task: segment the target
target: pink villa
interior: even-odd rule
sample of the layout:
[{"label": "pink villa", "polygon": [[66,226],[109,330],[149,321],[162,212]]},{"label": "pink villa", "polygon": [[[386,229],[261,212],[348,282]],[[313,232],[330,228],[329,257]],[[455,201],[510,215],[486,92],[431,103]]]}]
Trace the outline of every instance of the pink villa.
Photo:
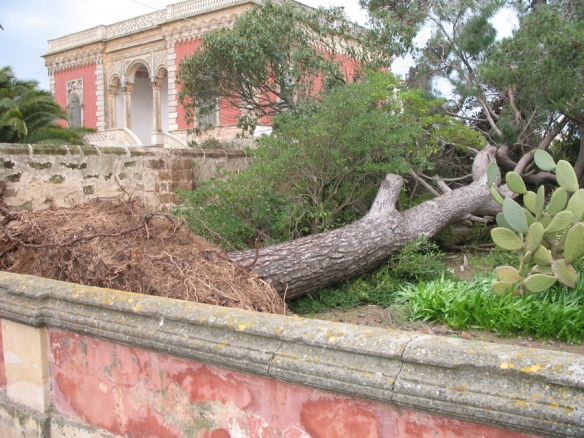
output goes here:
[{"label": "pink villa", "polygon": [[[198,47],[205,32],[230,25],[248,9],[259,3],[255,0],[187,0],[167,6],[162,10],[110,25],[102,25],[48,41],[48,53],[44,56],[50,79],[51,91],[61,106],[66,108],[71,125],[83,125],[97,129],[97,133],[87,137],[90,143],[97,146],[130,145],[149,145],[170,148],[186,148],[188,126],[185,121],[183,109],[178,101],[178,90],[175,82],[180,61]],[[214,126],[207,135],[220,140],[232,140],[239,131],[236,126],[239,108],[218,108],[217,113],[205,122]],[[270,128],[259,125],[259,132]]]}]

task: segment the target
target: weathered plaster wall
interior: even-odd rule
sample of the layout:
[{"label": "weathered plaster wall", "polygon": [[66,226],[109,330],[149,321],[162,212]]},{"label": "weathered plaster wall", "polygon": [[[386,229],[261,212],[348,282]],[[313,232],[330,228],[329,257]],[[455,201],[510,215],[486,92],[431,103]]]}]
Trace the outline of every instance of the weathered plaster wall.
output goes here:
[{"label": "weathered plaster wall", "polygon": [[66,207],[87,202],[93,199],[118,196],[125,190],[144,200],[150,207],[155,208],[162,203],[178,203],[178,197],[175,192],[177,188],[189,190],[196,188],[197,182],[216,176],[218,170],[238,170],[246,166],[247,157],[243,151],[193,150],[174,150],[150,147],[53,146],[35,145],[0,144],[0,179],[7,183],[6,203],[13,210],[35,210],[47,208],[52,204]]},{"label": "weathered plaster wall", "polygon": [[[584,436],[584,357],[577,355],[455,339],[238,310],[124,292],[82,286],[23,275],[0,273],[0,316],[3,328],[4,356],[10,358],[7,392],[0,390],[0,432],[29,428],[26,433],[1,436],[85,437],[294,438],[498,438],[569,437]],[[33,339],[36,350],[45,333],[47,365],[28,367],[25,374],[19,368],[28,352],[19,350],[18,339]],[[41,385],[50,403],[38,406],[38,390],[22,384],[18,395],[10,388],[20,382],[37,382],[45,369],[50,370],[50,385]]]},{"label": "weathered plaster wall", "polygon": [[296,385],[190,361],[167,355],[112,343],[57,329],[51,329],[50,336],[55,407],[59,412],[95,425],[122,436],[145,437],[196,437],[329,438],[333,437],[352,438],[424,438],[469,436],[469,430],[476,436],[495,438],[528,438],[529,435],[464,421],[397,408],[393,406]]}]

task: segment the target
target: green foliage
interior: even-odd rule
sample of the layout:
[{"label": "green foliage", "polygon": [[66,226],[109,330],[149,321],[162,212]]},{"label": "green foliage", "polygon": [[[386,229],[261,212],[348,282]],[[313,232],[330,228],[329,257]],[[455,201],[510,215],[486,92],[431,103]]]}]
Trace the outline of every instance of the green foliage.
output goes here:
[{"label": "green foliage", "polygon": [[407,245],[390,259],[388,265],[356,279],[346,281],[339,285],[322,290],[291,301],[289,305],[292,311],[299,314],[311,314],[324,312],[333,309],[349,309],[364,305],[375,305],[383,307],[387,307],[393,304],[395,300],[394,292],[406,281],[427,281],[441,275],[446,267],[442,261],[442,256],[436,245],[423,238],[421,238]]},{"label": "green foliage", "polygon": [[227,179],[214,179],[204,182],[194,191],[179,191],[182,204],[175,213],[184,218],[189,226],[194,232],[226,250],[254,248],[256,239],[265,244],[276,243],[287,239],[288,235],[286,227],[291,207],[275,193],[272,186],[263,179],[261,172],[264,167],[255,165],[242,172],[229,174]]},{"label": "green foliage", "polygon": [[349,21],[341,8],[311,9],[292,1],[272,2],[268,0],[260,6],[252,8],[234,22],[232,27],[225,27],[205,34],[200,48],[194,53],[181,61],[178,81],[181,87],[180,100],[190,121],[213,110],[207,103],[218,101],[243,110],[239,120],[239,126],[252,132],[261,117],[270,118],[284,111],[293,111],[306,103],[310,104],[323,98],[322,92],[349,82],[365,68],[381,69],[388,68],[394,55],[403,50],[403,46],[390,39],[398,31],[381,23],[372,31],[357,27]]},{"label": "green foliage", "polygon": [[483,69],[484,76],[491,83],[503,89],[514,88],[517,92],[517,98],[531,108],[536,108],[541,113],[557,111],[579,120],[583,120],[584,96],[584,29],[583,22],[584,16],[575,14],[559,2],[553,4],[542,4],[522,16],[520,25],[512,37],[504,39],[498,46]]},{"label": "green foliage", "polygon": [[[567,287],[574,287],[578,278],[577,272],[571,263],[584,253],[584,224],[580,222],[581,216],[580,212],[584,212],[584,203],[574,170],[568,162],[561,160],[556,164],[550,155],[539,149],[535,155],[536,164],[550,171],[555,170],[557,179],[560,186],[552,195],[546,208],[544,204],[544,187],[540,187],[537,194],[527,191],[520,176],[512,172],[507,174],[507,181],[509,188],[518,194],[524,194],[524,202],[527,208],[523,209],[518,203],[509,198],[504,200],[502,216],[498,216],[497,220],[501,227],[493,229],[491,233],[493,240],[497,246],[505,250],[518,251],[520,263],[518,270],[509,266],[497,269],[498,282],[493,285],[493,290],[500,295],[510,289],[518,295],[525,292],[538,293],[546,291],[557,281]],[[569,195],[575,191],[575,195],[568,201]]]},{"label": "green foliage", "polygon": [[422,235],[414,241],[407,244],[397,253],[391,257],[388,263],[388,268],[396,278],[408,281],[426,281],[435,278],[443,273],[445,269],[445,265],[443,261],[443,255],[440,251],[438,246],[435,242],[428,241],[426,237]]},{"label": "green foliage", "polygon": [[482,147],[482,140],[461,124],[437,112],[442,102],[424,100],[418,91],[401,89],[399,81],[391,74],[372,73],[359,82],[335,88],[317,105],[293,112],[285,112],[274,119],[275,128],[272,135],[260,138],[251,153],[254,157],[246,170],[236,174],[228,174],[229,181],[214,181],[204,184],[193,194],[183,194],[185,201],[182,212],[199,233],[207,226],[206,236],[216,233],[222,237],[211,239],[230,241],[237,247],[251,244],[258,235],[262,241],[280,241],[329,230],[355,221],[367,211],[377,191],[379,184],[387,173],[407,173],[412,166],[422,170],[429,165],[427,159],[442,142],[457,139],[462,146]]},{"label": "green foliage", "polygon": [[65,128],[58,125],[58,121],[66,121],[65,113],[49,92],[38,89],[38,82],[30,80],[20,80],[15,77],[10,67],[3,67],[0,71],[0,143],[56,144],[84,144],[83,136],[95,130],[83,127]]},{"label": "green foliage", "polygon": [[463,282],[441,278],[433,281],[403,286],[396,294],[396,302],[407,302],[412,310],[412,318],[445,323],[457,330],[473,328],[480,328],[492,331],[503,336],[509,336],[513,334],[525,334],[544,339],[554,338],[568,342],[582,342],[584,338],[584,282],[580,280],[573,291],[557,284],[547,291],[540,294],[528,294],[518,297],[506,292],[501,296],[493,294],[491,288],[492,278],[486,277],[472,282]]}]

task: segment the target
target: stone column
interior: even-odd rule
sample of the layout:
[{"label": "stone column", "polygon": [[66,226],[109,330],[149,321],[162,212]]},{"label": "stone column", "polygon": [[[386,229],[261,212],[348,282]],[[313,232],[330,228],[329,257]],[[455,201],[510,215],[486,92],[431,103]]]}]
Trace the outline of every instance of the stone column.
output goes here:
[{"label": "stone column", "polygon": [[132,125],[131,120],[132,122],[131,109],[131,96],[133,89],[133,82],[126,82],[122,88],[124,95],[124,127],[130,130],[132,129]]},{"label": "stone column", "polygon": [[108,115],[107,128],[112,129],[116,128],[116,97],[118,92],[116,85],[111,85],[108,89],[107,95],[108,101],[107,99],[108,107]]},{"label": "stone column", "polygon": [[152,111],[153,115],[153,130],[151,134],[151,142],[153,146],[164,146],[164,138],[161,127],[161,114],[160,95],[162,86],[162,82],[161,78],[155,78],[151,83],[153,94],[153,107]]}]

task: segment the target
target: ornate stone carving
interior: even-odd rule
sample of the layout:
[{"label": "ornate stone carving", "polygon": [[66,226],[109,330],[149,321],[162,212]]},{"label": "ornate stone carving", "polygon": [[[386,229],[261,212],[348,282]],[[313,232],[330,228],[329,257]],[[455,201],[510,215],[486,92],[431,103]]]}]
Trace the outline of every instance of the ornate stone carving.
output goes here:
[{"label": "ornate stone carving", "polygon": [[67,104],[67,108],[68,118],[70,126],[83,126],[84,118],[83,106],[84,106],[83,78],[77,78],[66,82]]},{"label": "ornate stone carving", "polygon": [[71,80],[70,80],[66,82],[66,90],[68,98],[72,93],[76,93],[81,97],[79,98],[83,99],[83,78],[79,78]]}]

